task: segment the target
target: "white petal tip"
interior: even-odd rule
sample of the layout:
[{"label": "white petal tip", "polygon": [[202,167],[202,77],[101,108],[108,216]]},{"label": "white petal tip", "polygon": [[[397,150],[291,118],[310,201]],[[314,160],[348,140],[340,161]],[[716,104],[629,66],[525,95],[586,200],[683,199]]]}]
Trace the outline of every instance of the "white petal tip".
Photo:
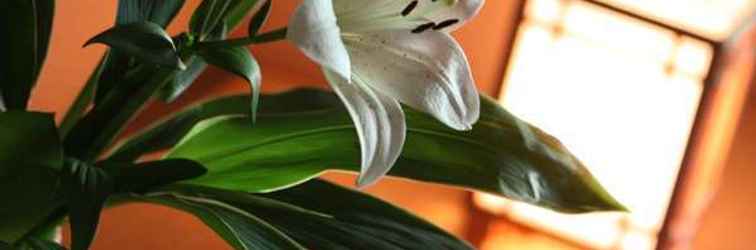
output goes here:
[{"label": "white petal tip", "polygon": [[338,71],[335,71],[336,75],[337,75],[343,79],[341,80],[343,80],[348,83],[352,83],[351,72],[351,67],[352,66],[348,67],[336,69]]},{"label": "white petal tip", "polygon": [[377,179],[370,179],[364,178],[361,176],[356,182],[355,184],[358,189],[362,189],[361,190],[373,185],[379,180]]},{"label": "white petal tip", "polygon": [[463,127],[459,128],[461,129],[459,130],[466,131],[472,130],[473,126],[470,124],[464,124]]},{"label": "white petal tip", "polygon": [[457,121],[453,122],[447,121],[444,122],[447,126],[455,130],[462,131],[468,131],[473,129],[473,125],[478,121],[476,119],[475,121],[469,122],[463,122]]}]

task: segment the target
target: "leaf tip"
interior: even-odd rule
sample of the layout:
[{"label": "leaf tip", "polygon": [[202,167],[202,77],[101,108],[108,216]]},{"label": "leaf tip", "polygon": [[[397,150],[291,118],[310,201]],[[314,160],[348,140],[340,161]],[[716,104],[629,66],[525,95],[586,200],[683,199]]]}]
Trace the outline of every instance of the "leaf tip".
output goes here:
[{"label": "leaf tip", "polygon": [[631,212],[631,210],[627,207],[612,197],[610,196],[604,200],[604,210],[608,211],[625,212]]},{"label": "leaf tip", "polygon": [[99,40],[100,36],[98,35],[96,36],[91,38],[85,42],[82,46],[82,48],[84,48],[90,46],[92,44],[96,43],[100,43],[101,41]]}]

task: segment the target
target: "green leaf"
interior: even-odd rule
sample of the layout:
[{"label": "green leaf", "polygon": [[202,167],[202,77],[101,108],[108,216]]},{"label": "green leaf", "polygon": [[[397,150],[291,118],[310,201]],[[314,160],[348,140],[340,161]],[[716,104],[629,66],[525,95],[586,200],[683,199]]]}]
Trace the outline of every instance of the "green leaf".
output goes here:
[{"label": "green leaf", "polygon": [[248,27],[248,37],[255,37],[267,19],[270,13],[272,2],[272,0],[264,0],[265,2],[263,5],[252,18]]},{"label": "green leaf", "polygon": [[[205,69],[207,65],[203,59],[198,57],[194,57],[189,60],[189,65],[186,70],[179,72],[171,83],[161,90],[161,97],[164,101],[169,103],[175,100],[194,82]],[[225,39],[228,31],[233,30],[240,24],[242,20],[253,7],[257,5],[258,0],[233,0],[230,4],[223,20],[220,25],[213,30],[203,39],[212,41]]]},{"label": "green leaf", "polygon": [[199,55],[208,63],[226,70],[243,78],[250,84],[251,94],[250,116],[254,124],[256,118],[257,104],[258,106],[261,84],[261,72],[258,64],[247,48],[243,47],[231,47],[211,46],[200,50]]},{"label": "green leaf", "polygon": [[37,33],[36,37],[37,45],[37,51],[36,55],[37,69],[36,75],[39,75],[44,61],[45,61],[48,51],[53,22],[55,4],[55,0],[35,0]]},{"label": "green leaf", "polygon": [[[240,115],[248,113],[249,96],[238,95],[222,97],[191,106],[165,119],[156,122],[140,132],[130,137],[126,138],[116,146],[108,158],[110,160],[124,162],[131,162],[143,155],[169,149],[177,143],[198,123],[203,120],[222,115]],[[301,111],[301,106],[310,109],[316,109],[331,108],[335,105],[341,105],[339,100],[333,98],[330,93],[312,90],[299,90],[280,95],[268,95],[263,97],[264,101],[259,106],[259,112],[267,114],[271,113],[292,112]]]},{"label": "green leaf", "polygon": [[234,30],[238,25],[242,23],[242,22],[252,9],[260,5],[260,0],[233,0],[231,6],[226,14],[225,21],[228,25],[230,30]]},{"label": "green leaf", "polygon": [[157,24],[164,28],[170,23],[184,4],[185,0],[162,0],[158,1],[152,0],[119,0],[116,22],[118,24],[126,24],[147,21]]},{"label": "green leaf", "polygon": [[68,160],[66,166],[64,173],[64,186],[66,187],[67,205],[72,236],[72,250],[87,250],[93,240],[99,223],[100,213],[104,206],[106,200],[115,190],[115,180],[105,170],[76,160]]},{"label": "green leaf", "polygon": [[347,189],[324,181],[313,180],[301,185],[262,196],[330,216],[326,217],[302,213],[296,213],[279,209],[260,209],[259,216],[269,222],[304,245],[310,246],[314,249],[474,249],[467,243],[458,239],[439,228],[395,206],[365,194]]},{"label": "green leaf", "polygon": [[88,41],[85,46],[94,43],[102,43],[108,45],[115,50],[122,52],[146,62],[177,69],[183,69],[186,67],[182,62],[178,55],[175,47],[171,38],[159,25],[149,22],[141,22],[116,26],[99,34]]},{"label": "green leaf", "polygon": [[128,162],[134,161],[139,157],[145,154],[171,148],[175,144],[200,121],[220,115],[240,114],[247,113],[249,109],[250,98],[246,96],[233,96],[229,97],[220,98],[190,107],[164,120],[158,122],[139,133],[127,138],[122,142],[118,144],[108,158],[113,161]]},{"label": "green leaf", "polygon": [[[206,68],[207,64],[199,57],[192,56],[189,60],[189,64],[186,70],[179,72],[171,83],[161,90],[160,97],[166,102],[171,103],[180,96],[197,78]],[[212,41],[225,39],[228,31],[233,30],[240,24],[242,20],[252,8],[256,6],[259,0],[234,0],[231,3],[221,25],[210,32],[205,39]]]},{"label": "green leaf", "polygon": [[200,176],[208,172],[203,166],[191,160],[177,159],[148,162],[137,164],[110,162],[104,162],[100,163],[105,170],[114,180],[114,192],[118,193],[135,192],[144,192],[152,188],[158,187],[184,180],[192,179]]},{"label": "green leaf", "polygon": [[216,28],[223,23],[227,24],[231,31],[234,29],[254,6],[260,1],[258,0],[204,0],[195,11],[190,20],[189,29],[191,33],[199,37],[199,41],[204,41],[207,36]]},{"label": "green leaf", "polygon": [[189,88],[194,81],[204,72],[207,67],[207,63],[198,56],[192,56],[187,61],[187,67],[185,70],[178,72],[171,82],[162,89],[159,93],[162,100],[167,103],[171,103],[174,101]]},{"label": "green leaf", "polygon": [[158,193],[158,195],[147,196],[139,198],[143,201],[155,203],[176,208],[187,212],[197,217],[213,230],[230,245],[235,249],[280,249],[284,250],[295,249],[305,249],[280,231],[263,220],[252,214],[251,211],[247,211],[229,204],[222,200],[205,197],[201,195],[192,196],[191,194],[184,194],[176,192],[170,193]]},{"label": "green leaf", "polygon": [[[456,131],[445,126],[430,116],[405,108],[408,129],[406,142],[400,158],[389,174],[411,179],[460,186],[480,190],[564,212],[583,212],[607,210],[624,210],[622,206],[607,193],[591,175],[582,163],[565,148],[557,139],[513,116],[488,97],[482,96],[481,119],[471,131]],[[337,103],[337,97],[331,95],[328,101],[323,101],[322,94],[312,98],[302,98],[302,94],[285,94],[278,99],[287,99],[302,105],[286,110],[300,112],[267,114],[261,112],[259,121],[253,128],[248,125],[246,117],[223,117],[211,119],[198,124],[174,149],[166,158],[184,158],[196,160],[209,169],[209,174],[188,182],[212,187],[253,192],[267,192],[287,187],[314,177],[329,169],[358,171],[360,150],[354,126],[347,112],[340,106],[322,109],[323,103]]]},{"label": "green leaf", "polygon": [[[149,0],[120,0],[118,6],[118,10],[116,18],[116,25],[123,25],[144,22],[152,22],[164,28],[170,23],[184,4],[184,0],[163,0],[159,1]],[[114,85],[122,83],[127,72],[131,69],[135,67],[131,56],[123,52],[115,51],[109,51],[99,66],[103,68],[101,75],[94,79],[97,92],[95,95],[95,103],[100,104],[102,99],[112,90]]]},{"label": "green leaf", "polygon": [[234,0],[203,0],[199,7],[195,11],[190,20],[190,32],[198,37],[201,42],[210,32],[223,23],[224,16]]},{"label": "green leaf", "polygon": [[60,126],[60,132],[62,137],[65,137],[76,124],[85,114],[86,111],[96,96],[95,92],[99,91],[98,84],[102,75],[103,71],[106,67],[106,63],[111,54],[110,52],[106,52],[93,73],[90,76],[85,85],[69,108]]},{"label": "green leaf", "polygon": [[45,113],[14,111],[0,113],[0,164],[0,176],[8,176],[11,170],[20,166],[41,166],[56,170],[61,168],[62,162],[62,153],[53,114]]},{"label": "green leaf", "polygon": [[29,97],[38,77],[47,53],[54,12],[54,0],[6,0],[0,2],[0,32],[5,37],[10,37],[14,39],[5,39],[6,44],[0,50],[4,66],[0,70],[0,103],[8,109],[26,109]]},{"label": "green leaf", "polygon": [[[196,201],[203,206],[219,204],[241,214],[248,214],[268,223],[308,249],[473,249],[470,245],[452,236],[440,229],[394,206],[380,200],[361,193],[352,191],[323,181],[313,180],[300,186],[266,195],[260,195],[187,185],[171,187],[148,195],[153,201],[180,200],[186,202]],[[220,230],[215,230],[221,235],[227,234]],[[282,249],[280,248],[259,248],[263,249]]]},{"label": "green leaf", "polygon": [[110,147],[113,140],[124,128],[127,123],[133,118],[134,114],[142,108],[155,93],[169,82],[175,71],[169,69],[150,67],[143,65],[135,70],[133,75],[126,77],[127,81],[122,84],[116,85],[114,90],[104,98],[100,104],[96,106],[82,118],[65,138],[64,142],[65,150],[68,155],[82,160],[89,161],[97,159],[106,148]]},{"label": "green leaf", "polygon": [[107,95],[111,93],[111,92],[117,84],[124,84],[127,80],[127,73],[135,67],[133,62],[135,61],[133,57],[129,56],[127,52],[115,49],[109,49],[103,57],[102,61],[99,66],[103,69],[96,69],[96,70],[91,77],[95,77],[95,73],[98,77],[90,80],[94,80],[93,84],[95,92],[93,95],[94,97],[94,106],[100,105]]},{"label": "green leaf", "polygon": [[[251,97],[239,95],[222,97],[191,106],[164,119],[156,122],[140,132],[126,138],[116,146],[108,158],[110,160],[124,162],[131,162],[143,155],[169,149],[177,143],[198,123],[203,120],[222,115],[240,115],[248,113],[248,107]],[[339,99],[334,99],[330,93],[312,90],[299,90],[280,95],[271,95],[263,96],[264,102],[260,103],[259,112],[265,114],[287,112],[299,112],[303,106],[311,109],[331,108],[335,105],[341,105]]]},{"label": "green leaf", "polygon": [[205,168],[192,161],[179,159],[148,162],[134,165],[126,163],[104,162],[100,163],[101,167],[92,166],[84,162],[71,159],[67,161],[64,173],[64,186],[66,191],[68,208],[72,235],[72,250],[84,250],[88,248],[94,238],[99,222],[100,213],[108,197],[116,193],[144,192],[149,189],[200,176],[206,172]]},{"label": "green leaf", "polygon": [[[171,82],[160,90],[160,98],[165,102],[170,103],[176,100],[200,75],[207,67],[207,63],[200,57],[193,54],[185,58],[188,63],[188,65],[186,69],[176,73]],[[213,31],[209,36],[209,40],[218,40],[225,39],[228,26],[223,24],[222,26]]]},{"label": "green leaf", "polygon": [[58,180],[56,171],[62,167],[62,150],[52,114],[34,113],[18,111],[0,112],[0,195],[4,201],[0,208],[0,241],[13,243],[28,233],[38,224],[42,223],[60,201],[55,196]]}]

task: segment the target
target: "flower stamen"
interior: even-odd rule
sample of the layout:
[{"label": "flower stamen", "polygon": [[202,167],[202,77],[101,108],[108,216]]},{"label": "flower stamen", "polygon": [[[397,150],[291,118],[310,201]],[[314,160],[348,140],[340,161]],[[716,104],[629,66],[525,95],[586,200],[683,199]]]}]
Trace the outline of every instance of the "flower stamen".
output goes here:
[{"label": "flower stamen", "polygon": [[417,6],[419,2],[420,1],[414,0],[416,1],[413,1],[402,10],[401,15],[404,16],[408,16]]},{"label": "flower stamen", "polygon": [[433,27],[433,30],[440,30],[451,26],[459,22],[461,20],[457,19],[449,19],[439,23]]},{"label": "flower stamen", "polygon": [[421,33],[427,30],[434,28],[436,25],[436,23],[434,22],[430,22],[420,25],[411,31],[413,33],[418,34],[416,33]]}]

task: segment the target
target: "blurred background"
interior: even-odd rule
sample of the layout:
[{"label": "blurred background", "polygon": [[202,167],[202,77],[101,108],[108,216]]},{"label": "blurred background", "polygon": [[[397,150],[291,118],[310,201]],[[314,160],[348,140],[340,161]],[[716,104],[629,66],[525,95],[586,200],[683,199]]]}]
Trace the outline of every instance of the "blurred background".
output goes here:
[{"label": "blurred background", "polygon": [[[756,209],[756,137],[756,90],[751,90],[756,62],[756,0],[489,0],[478,17],[454,34],[467,53],[480,91],[498,98],[510,111],[561,139],[578,156],[613,195],[629,207],[632,213],[602,213],[579,215],[564,215],[484,194],[454,188],[387,178],[367,191],[410,210],[485,250],[612,249],[756,249]],[[49,56],[32,101],[32,109],[56,112],[59,120],[96,64],[105,47],[80,48],[88,38],[112,26],[117,1],[79,0],[58,4]],[[171,209],[149,205],[133,204],[106,211],[93,249],[231,249],[193,217]],[[301,86],[327,87],[318,69],[286,41],[252,47],[262,67],[264,92],[273,93]],[[247,91],[243,81],[211,67],[180,100],[170,105],[152,104],[144,115],[137,118],[128,133],[186,105],[210,97]],[[301,1],[275,1],[268,29],[285,26],[289,12]],[[188,19],[200,0],[190,0],[169,29],[173,35],[186,30]],[[347,185],[354,183],[353,174],[329,173],[325,178]]]}]

